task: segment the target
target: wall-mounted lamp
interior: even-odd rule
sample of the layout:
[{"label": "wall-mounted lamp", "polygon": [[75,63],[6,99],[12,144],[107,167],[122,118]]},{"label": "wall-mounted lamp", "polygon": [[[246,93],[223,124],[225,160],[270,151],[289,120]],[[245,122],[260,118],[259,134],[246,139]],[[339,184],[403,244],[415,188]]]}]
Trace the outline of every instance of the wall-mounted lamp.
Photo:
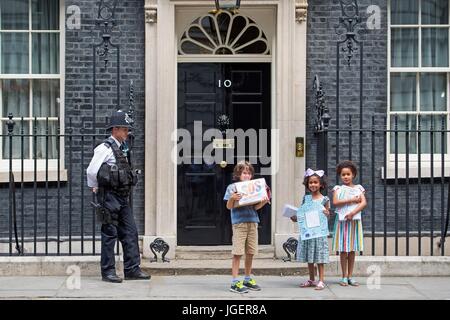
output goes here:
[{"label": "wall-mounted lamp", "polygon": [[215,5],[216,9],[212,12],[214,13],[221,12],[219,11],[225,10],[232,11],[230,12],[236,13],[240,7],[240,0],[215,0]]}]

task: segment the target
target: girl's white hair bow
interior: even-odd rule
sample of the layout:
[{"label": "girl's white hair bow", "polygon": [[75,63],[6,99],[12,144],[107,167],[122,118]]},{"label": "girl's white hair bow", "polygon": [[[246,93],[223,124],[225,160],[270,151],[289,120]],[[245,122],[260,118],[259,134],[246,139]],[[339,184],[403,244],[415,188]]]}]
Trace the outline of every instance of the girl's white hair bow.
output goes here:
[{"label": "girl's white hair bow", "polygon": [[319,177],[323,177],[325,173],[324,170],[319,170],[315,171],[310,168],[308,168],[305,172],[305,177],[309,177],[315,174],[319,176]]}]

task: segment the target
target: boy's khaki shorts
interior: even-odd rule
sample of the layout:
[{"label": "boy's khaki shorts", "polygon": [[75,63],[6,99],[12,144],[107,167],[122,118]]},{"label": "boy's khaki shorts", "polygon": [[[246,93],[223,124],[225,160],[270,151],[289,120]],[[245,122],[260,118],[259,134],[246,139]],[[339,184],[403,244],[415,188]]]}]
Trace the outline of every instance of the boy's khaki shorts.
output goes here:
[{"label": "boy's khaki shorts", "polygon": [[233,224],[232,227],[233,232],[232,243],[232,255],[257,254],[258,250],[258,223],[240,223],[238,224]]}]

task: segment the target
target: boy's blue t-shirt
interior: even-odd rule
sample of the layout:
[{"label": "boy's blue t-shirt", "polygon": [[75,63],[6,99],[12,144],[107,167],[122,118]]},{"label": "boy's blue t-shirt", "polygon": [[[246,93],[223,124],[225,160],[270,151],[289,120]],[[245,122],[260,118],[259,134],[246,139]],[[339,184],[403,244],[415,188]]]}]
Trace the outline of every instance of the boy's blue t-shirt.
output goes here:
[{"label": "boy's blue t-shirt", "polygon": [[[257,212],[254,208],[254,205],[248,205],[250,206],[245,206],[237,208],[231,208],[231,223],[234,224],[251,222],[258,223],[260,222],[259,217]],[[227,201],[231,198],[232,193],[236,191],[234,184],[230,184],[227,188],[224,196],[224,200]]]}]

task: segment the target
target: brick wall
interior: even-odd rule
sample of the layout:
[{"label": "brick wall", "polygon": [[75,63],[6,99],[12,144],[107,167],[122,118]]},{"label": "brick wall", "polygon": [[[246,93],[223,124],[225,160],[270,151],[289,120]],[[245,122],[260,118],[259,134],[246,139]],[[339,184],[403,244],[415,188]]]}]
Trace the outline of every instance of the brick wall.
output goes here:
[{"label": "brick wall", "polygon": [[[133,79],[134,85],[135,111],[135,131],[134,162],[136,167],[143,169],[144,165],[144,120],[145,116],[144,97],[145,58],[144,51],[144,42],[145,38],[143,0],[120,1],[116,10],[117,26],[112,34],[111,42],[120,46],[120,105],[122,109],[128,110],[128,95],[129,81]],[[66,6],[73,4],[80,6],[82,15],[82,30],[66,30],[66,94],[65,98],[66,106],[66,125],[71,118],[75,128],[80,128],[83,121],[87,132],[92,132],[92,105],[93,99],[92,90],[93,76],[92,49],[93,45],[101,43],[101,38],[99,32],[95,31],[93,37],[90,31],[95,22],[97,11],[97,3],[92,1],[67,1]],[[104,133],[103,126],[117,105],[116,96],[116,74],[117,70],[116,59],[116,49],[111,48],[110,59],[107,69],[105,71],[103,59],[98,56],[96,72],[97,76],[96,113],[96,134]],[[143,234],[144,222],[144,195],[143,186],[144,176],[135,190],[133,202],[134,212],[139,234]],[[92,142],[88,141],[85,149],[86,162],[83,168],[87,166],[92,154]],[[72,171],[74,175],[79,175],[81,168]]]},{"label": "brick wall", "polygon": [[[60,183],[60,212],[59,219],[61,236],[67,235],[70,227],[74,237],[80,236],[82,228],[87,237],[93,234],[93,211],[90,205],[92,194],[87,187],[85,171],[93,154],[93,147],[96,142],[102,140],[105,134],[105,124],[117,104],[116,97],[116,49],[110,48],[110,61],[105,71],[103,58],[97,57],[97,68],[96,121],[95,132],[98,136],[93,139],[93,45],[101,42],[100,33],[93,28],[97,13],[98,2],[88,0],[82,1],[66,0],[66,8],[72,5],[79,6],[81,13],[81,28],[72,30],[65,28],[65,52],[61,52],[65,57],[65,110],[64,114],[66,130],[72,125],[74,135],[71,144],[69,138],[65,138],[65,167],[69,170],[71,164],[69,182]],[[118,24],[112,33],[111,42],[120,46],[120,104],[122,109],[128,110],[128,96],[129,80],[134,80],[135,116],[136,122],[134,154],[134,163],[137,168],[144,169],[144,65],[145,61],[144,50],[144,0],[127,0],[119,2],[116,14]],[[36,190],[36,210],[34,205],[35,193],[33,183],[27,183],[24,191],[24,226],[25,236],[34,236],[36,226],[37,236],[45,236],[47,227],[49,236],[53,238],[57,235],[58,216],[57,187],[56,182],[50,182],[48,188],[48,202],[45,201],[46,193],[45,183],[38,183]],[[134,213],[139,234],[144,233],[144,175],[133,193]],[[8,217],[8,186],[4,184],[0,186],[1,193],[0,203],[5,210],[5,217]],[[19,229],[20,235],[22,222],[21,191],[18,190],[17,199],[18,207]],[[1,237],[8,237],[8,227],[9,219],[2,219]],[[100,227],[97,222],[95,232],[98,237]],[[71,185],[72,202],[69,197],[69,185]],[[68,211],[71,205],[73,211]],[[70,216],[72,221],[69,226]]]}]

